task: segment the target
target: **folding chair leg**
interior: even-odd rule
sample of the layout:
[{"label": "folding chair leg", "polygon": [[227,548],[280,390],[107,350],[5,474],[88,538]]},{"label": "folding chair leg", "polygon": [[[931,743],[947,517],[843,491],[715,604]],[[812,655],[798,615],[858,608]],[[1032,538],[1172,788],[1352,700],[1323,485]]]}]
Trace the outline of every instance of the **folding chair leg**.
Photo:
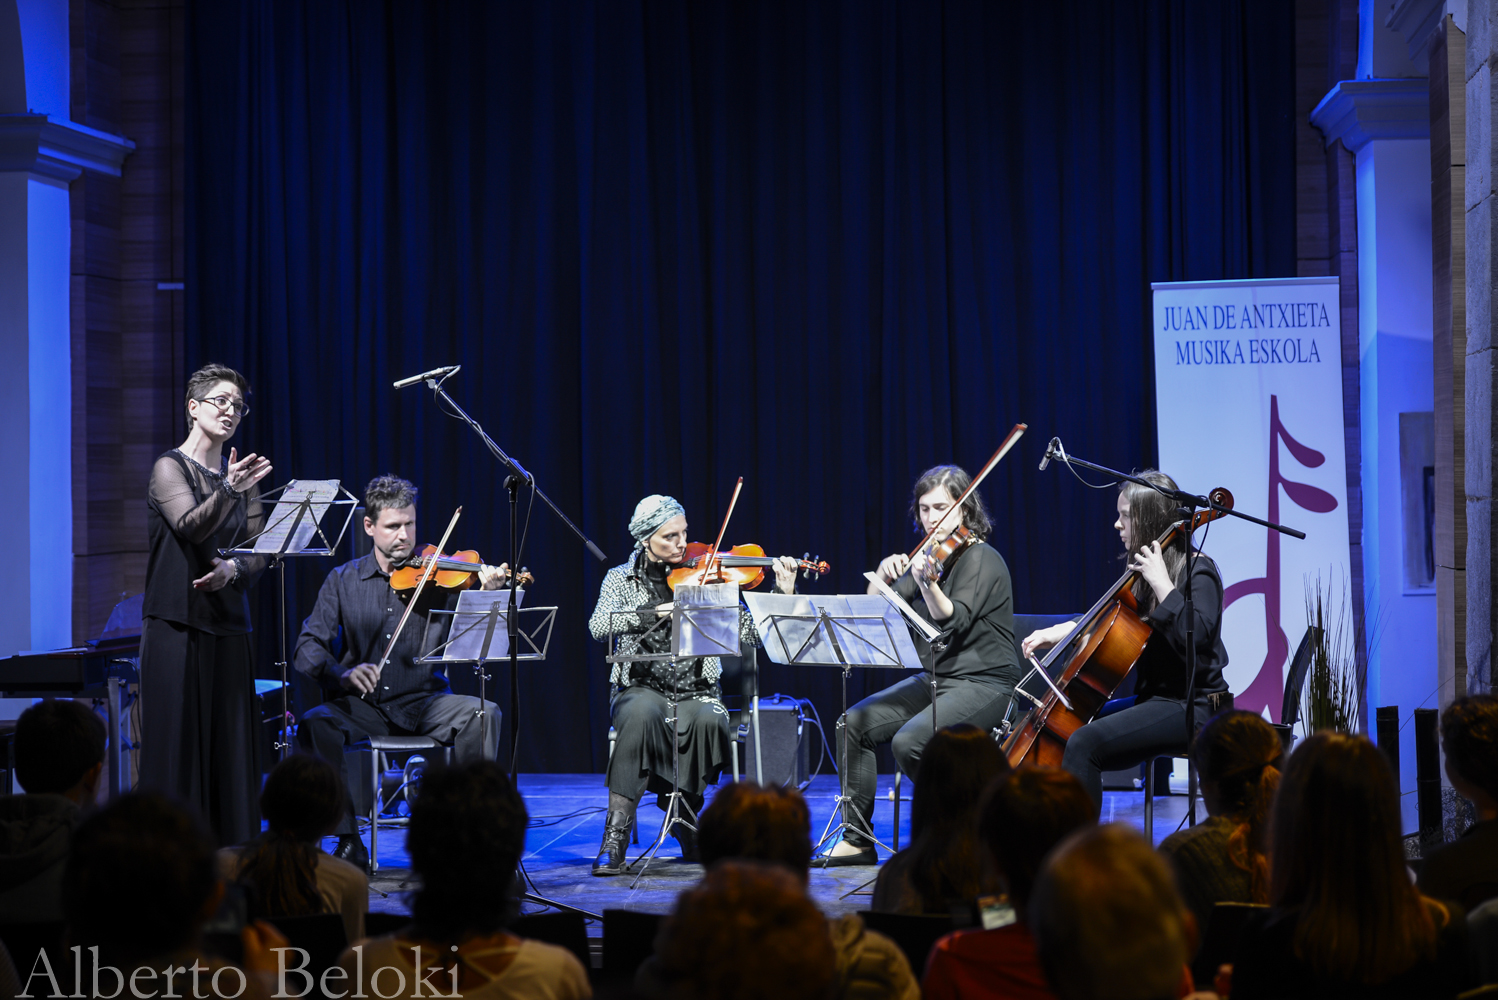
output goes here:
[{"label": "folding chair leg", "polygon": [[378,750],[371,750],[372,788],[370,823],[370,840],[368,869],[371,874],[378,870],[378,818],[381,811],[381,783],[384,767],[383,752]]},{"label": "folding chair leg", "polygon": [[892,843],[895,851],[899,851],[900,847],[901,784],[902,780],[902,774],[897,765],[894,776],[893,789],[893,838]]},{"label": "folding chair leg", "polygon": [[1144,796],[1144,834],[1150,845],[1154,846],[1153,833],[1153,803],[1155,787],[1155,761],[1152,757],[1145,763]]}]

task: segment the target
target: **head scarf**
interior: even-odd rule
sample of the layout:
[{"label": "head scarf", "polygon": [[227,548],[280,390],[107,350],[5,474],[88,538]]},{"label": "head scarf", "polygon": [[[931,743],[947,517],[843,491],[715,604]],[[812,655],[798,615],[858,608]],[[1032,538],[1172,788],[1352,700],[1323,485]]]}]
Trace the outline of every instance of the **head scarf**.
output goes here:
[{"label": "head scarf", "polygon": [[629,524],[629,531],[636,540],[636,547],[642,547],[647,539],[674,517],[685,514],[684,507],[672,497],[656,494],[642,499],[637,506]]}]

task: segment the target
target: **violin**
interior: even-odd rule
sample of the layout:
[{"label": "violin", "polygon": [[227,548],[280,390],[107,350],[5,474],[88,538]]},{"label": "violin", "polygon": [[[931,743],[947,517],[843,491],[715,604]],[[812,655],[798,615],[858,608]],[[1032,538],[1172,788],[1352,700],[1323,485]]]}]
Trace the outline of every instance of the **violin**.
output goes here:
[{"label": "violin", "polygon": [[[390,586],[397,591],[409,590],[417,586],[427,567],[431,564],[433,581],[439,587],[452,590],[469,588],[476,582],[479,571],[498,568],[484,565],[479,554],[476,550],[464,550],[443,556],[438,546],[427,544],[417,553],[407,559],[397,568],[393,568],[390,577]],[[517,576],[520,587],[528,586],[534,583],[534,576],[523,567]]]},{"label": "violin", "polygon": [[[1129,569],[1080,620],[1066,637],[1052,648],[1042,661],[1031,661],[1049,688],[1039,699],[1024,689],[1024,681],[1014,689],[1015,705],[1021,697],[1033,705],[1007,736],[1002,748],[1012,768],[1024,763],[1060,767],[1068,737],[1095,717],[1136,664],[1152,634],[1152,628],[1138,612],[1132,587],[1140,574]],[[1189,526],[1184,519],[1171,525],[1156,540],[1163,550],[1185,535],[1189,551],[1190,537],[1202,525],[1225,516],[1226,510],[1208,509],[1197,512]],[[1209,494],[1213,503],[1230,511],[1234,503],[1230,491],[1220,488]],[[1073,644],[1077,650],[1054,681],[1049,668]]]},{"label": "violin", "polygon": [[[761,546],[753,544],[735,546],[726,552],[713,553],[713,545],[698,542],[687,544],[685,558],[677,568],[668,572],[667,579],[673,592],[681,583],[695,584],[736,583],[742,589],[753,589],[763,582],[766,568],[774,565],[777,559],[767,556]],[[807,555],[797,561],[797,569],[810,578],[814,579],[831,571],[828,562]]]}]

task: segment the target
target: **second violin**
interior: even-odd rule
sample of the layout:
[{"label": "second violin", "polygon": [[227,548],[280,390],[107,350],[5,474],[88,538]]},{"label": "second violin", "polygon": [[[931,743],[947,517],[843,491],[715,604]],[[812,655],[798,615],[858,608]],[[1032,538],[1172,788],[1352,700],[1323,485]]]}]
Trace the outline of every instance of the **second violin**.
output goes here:
[{"label": "second violin", "polygon": [[[756,544],[734,546],[726,552],[713,553],[713,545],[698,542],[687,544],[685,557],[679,567],[670,571],[667,577],[670,587],[674,590],[681,584],[736,583],[742,589],[753,589],[763,582],[765,568],[771,567],[777,562],[776,558],[767,556],[764,549]],[[797,568],[807,576],[814,579],[830,571],[830,563],[808,556],[797,560]]]}]

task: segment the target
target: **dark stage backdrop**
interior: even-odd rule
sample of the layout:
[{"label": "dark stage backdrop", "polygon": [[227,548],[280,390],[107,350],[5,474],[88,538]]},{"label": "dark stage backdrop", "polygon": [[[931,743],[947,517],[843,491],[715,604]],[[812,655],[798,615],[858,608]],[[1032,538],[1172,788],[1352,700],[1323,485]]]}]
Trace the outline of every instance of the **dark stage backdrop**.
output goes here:
[{"label": "dark stage backdrop", "polygon": [[[215,0],[191,4],[188,22],[188,363],[218,360],[244,368],[256,389],[238,446],[270,455],[275,479],[338,477],[356,490],[386,470],[418,482],[424,531],[435,542],[456,504],[466,510],[453,540],[497,562],[507,554],[502,468],[420,388],[391,389],[394,378],[460,362],[449,389],[611,557],[600,566],[538,502],[523,560],[540,578],[530,600],[562,607],[549,661],[522,669],[520,715],[524,770],[601,770],[609,715],[602,647],[585,633],[603,570],[628,555],[627,519],[641,495],[666,491],[686,503],[695,539],[711,540],[737,476],[746,483],[727,541],[761,543],[774,554],[821,553],[835,568],[813,591],[863,591],[862,572],[914,540],[907,509],[913,477],[936,462],[979,467],[1017,420],[1032,430],[984,487],[1023,613],[1084,608],[1118,571],[1112,493],[1087,490],[1062,468],[1035,469],[1048,437],[1059,434],[1073,453],[1123,468],[1155,459],[1149,282],[1282,275],[1294,271],[1292,2],[924,2],[408,2]],[[835,672],[765,665],[761,690],[812,697],[830,727],[839,707]],[[332,561],[299,561],[289,599],[298,623]],[[259,584],[259,654],[268,676],[274,656],[274,586]],[[896,679],[883,673],[854,677],[854,698]]]}]

